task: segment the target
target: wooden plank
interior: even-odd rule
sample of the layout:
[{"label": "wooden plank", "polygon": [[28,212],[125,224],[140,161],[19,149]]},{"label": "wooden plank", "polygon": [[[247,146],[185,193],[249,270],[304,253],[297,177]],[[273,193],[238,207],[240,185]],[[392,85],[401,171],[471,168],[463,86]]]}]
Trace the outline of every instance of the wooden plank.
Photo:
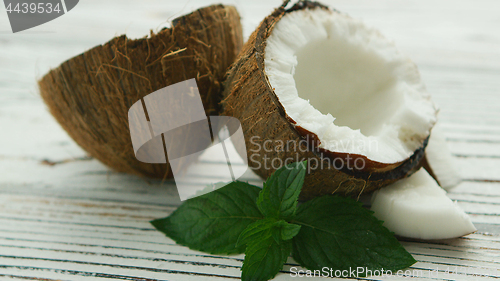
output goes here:
[{"label": "wooden plank", "polygon": [[[149,220],[169,215],[180,203],[173,181],[148,180],[112,172],[97,161],[85,158],[85,152],[76,145],[51,117],[38,96],[35,81],[44,73],[68,58],[125,32],[134,39],[148,34],[151,27],[158,29],[169,24],[170,18],[208,4],[202,0],[180,1],[136,1],[128,0],[92,1],[82,1],[67,15],[28,32],[11,35],[6,17],[0,17],[0,124],[2,131],[0,142],[0,279],[5,280],[223,280],[238,279],[243,256],[219,256],[202,253],[178,245],[151,227]],[[403,245],[420,261],[409,269],[413,280],[491,280],[500,278],[500,94],[500,39],[498,15],[500,11],[500,2],[493,0],[470,1],[390,0],[323,0],[331,5],[378,28],[418,64],[429,92],[441,109],[439,118],[465,181],[449,191],[448,195],[470,214],[479,231],[463,238],[438,241],[416,241],[403,239]],[[280,4],[281,0],[227,1],[222,2],[235,4],[241,13],[246,37],[264,17]],[[206,161],[207,172],[195,179],[201,186],[223,163]],[[302,269],[290,258],[281,273],[275,280],[293,280],[291,268]],[[263,180],[248,172],[243,179],[260,186]],[[364,278],[364,280],[407,280],[401,277]]]}]

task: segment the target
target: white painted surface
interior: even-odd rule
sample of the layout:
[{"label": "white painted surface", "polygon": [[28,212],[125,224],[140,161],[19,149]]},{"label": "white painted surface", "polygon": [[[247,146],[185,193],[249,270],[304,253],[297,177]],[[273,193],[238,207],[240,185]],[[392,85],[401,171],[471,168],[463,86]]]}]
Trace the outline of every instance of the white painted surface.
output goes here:
[{"label": "white painted surface", "polygon": [[[40,279],[45,280],[213,280],[238,279],[242,256],[219,257],[197,252],[177,245],[150,226],[148,220],[166,216],[180,203],[173,183],[148,180],[112,172],[95,160],[84,159],[85,154],[66,134],[52,118],[38,96],[35,80],[67,59],[123,33],[135,38],[168,25],[168,20],[211,2],[196,0],[164,1],[84,0],[66,15],[46,24],[18,34],[11,33],[3,5],[0,13],[0,280]],[[500,22],[500,1],[362,0],[332,0],[325,2],[380,29],[418,64],[427,87],[441,108],[440,116],[452,153],[457,156],[464,182],[450,191],[449,196],[469,213],[480,232],[458,239],[431,242],[403,241],[403,245],[420,261],[412,267],[419,277],[412,280],[475,280],[496,279],[500,277]],[[235,4],[241,13],[246,37],[281,0],[257,1],[230,0],[221,2]],[[43,165],[42,160],[63,161],[55,166]],[[249,174],[246,179],[256,184],[262,183],[257,177]],[[296,264],[291,258],[283,270],[287,271]],[[275,280],[295,279],[284,273]],[[207,169],[217,169],[217,164],[207,164]]]}]

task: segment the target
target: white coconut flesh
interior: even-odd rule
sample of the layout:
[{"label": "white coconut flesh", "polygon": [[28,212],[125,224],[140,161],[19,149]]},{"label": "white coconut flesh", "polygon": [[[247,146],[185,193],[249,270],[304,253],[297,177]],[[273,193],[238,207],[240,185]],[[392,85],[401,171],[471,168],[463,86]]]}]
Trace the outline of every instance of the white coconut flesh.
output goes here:
[{"label": "white coconut flesh", "polygon": [[426,160],[430,167],[434,176],[441,187],[447,190],[457,185],[461,182],[461,178],[459,172],[456,161],[451,152],[446,141],[445,134],[441,125],[438,122],[433,128],[425,152]]},{"label": "white coconut flesh", "polygon": [[362,155],[373,161],[384,163],[396,163],[405,160],[421,147],[436,120],[436,109],[425,89],[416,66],[405,56],[400,53],[393,44],[373,29],[366,26],[361,22],[339,13],[318,8],[301,10],[285,14],[275,26],[266,42],[264,62],[266,74],[270,84],[289,117],[293,119],[297,125],[317,135],[321,143],[318,147],[331,151]]},{"label": "white coconut flesh", "polygon": [[379,190],[373,194],[371,209],[376,217],[384,222],[384,226],[399,236],[421,239],[446,239],[459,237],[477,231],[469,217],[461,208],[446,195],[446,191],[439,187],[435,181],[423,168],[411,176]]}]

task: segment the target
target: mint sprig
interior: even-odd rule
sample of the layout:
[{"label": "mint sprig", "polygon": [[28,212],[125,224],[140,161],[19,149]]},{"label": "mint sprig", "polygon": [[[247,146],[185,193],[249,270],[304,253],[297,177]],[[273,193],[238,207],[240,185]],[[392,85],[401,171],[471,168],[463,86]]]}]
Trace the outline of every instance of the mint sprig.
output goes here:
[{"label": "mint sprig", "polygon": [[280,271],[290,255],[303,267],[312,270],[321,270],[325,267],[335,270],[355,269],[361,267],[373,271],[379,269],[395,271],[409,266],[416,262],[394,237],[370,211],[363,208],[361,204],[352,199],[335,196],[325,196],[316,198],[298,206],[298,199],[305,177],[305,162],[298,162],[284,166],[268,178],[262,190],[250,184],[241,182],[233,182],[210,193],[187,200],[173,213],[167,218],[152,221],[152,225],[180,244],[192,249],[215,254],[232,254],[245,253],[242,269],[242,281],[263,281],[271,279]]}]

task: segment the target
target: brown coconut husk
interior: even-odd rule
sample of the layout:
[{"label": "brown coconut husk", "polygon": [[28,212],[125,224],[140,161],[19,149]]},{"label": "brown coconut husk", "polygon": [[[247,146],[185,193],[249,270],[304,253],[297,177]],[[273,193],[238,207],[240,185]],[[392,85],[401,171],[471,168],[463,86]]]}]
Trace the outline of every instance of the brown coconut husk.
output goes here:
[{"label": "brown coconut husk", "polygon": [[[244,46],[237,59],[228,72],[224,87],[223,114],[235,117],[240,120],[246,140],[247,154],[249,166],[264,179],[268,177],[275,171],[270,162],[276,159],[293,159],[297,161],[308,160],[310,166],[301,192],[300,199],[305,200],[328,194],[358,197],[363,193],[367,193],[388,185],[415,172],[423,155],[427,141],[408,159],[402,162],[391,164],[378,163],[370,160],[362,155],[330,152],[318,149],[319,141],[315,134],[295,125],[293,120],[286,113],[266,77],[264,65],[264,53],[266,45],[266,40],[270,35],[275,25],[285,14],[304,9],[329,9],[318,2],[300,1],[289,9],[285,8],[289,1],[285,1],[283,5],[262,21]],[[345,168],[338,170],[334,167],[333,162],[336,158],[342,159],[345,163],[350,162],[352,167],[355,160],[360,159],[366,161],[366,166],[361,170]],[[279,144],[270,152],[260,148],[266,140],[273,140],[273,144]],[[289,143],[300,144],[296,147],[287,146]],[[267,158],[268,164],[264,165]]]},{"label": "brown coconut husk", "polygon": [[236,9],[232,6],[212,5],[176,19],[172,23],[172,27],[138,40],[128,39],[125,35],[114,38],[105,44],[96,47],[63,63],[57,68],[52,70],[38,82],[41,95],[53,116],[76,142],[91,155],[116,171],[158,178],[172,177],[172,173],[168,164],[152,164],[139,162],[136,158],[132,147],[127,115],[130,106],[148,94],[175,83],[195,78],[207,116],[217,114],[221,97],[221,82],[227,69],[236,57],[243,44],[240,18]]}]

